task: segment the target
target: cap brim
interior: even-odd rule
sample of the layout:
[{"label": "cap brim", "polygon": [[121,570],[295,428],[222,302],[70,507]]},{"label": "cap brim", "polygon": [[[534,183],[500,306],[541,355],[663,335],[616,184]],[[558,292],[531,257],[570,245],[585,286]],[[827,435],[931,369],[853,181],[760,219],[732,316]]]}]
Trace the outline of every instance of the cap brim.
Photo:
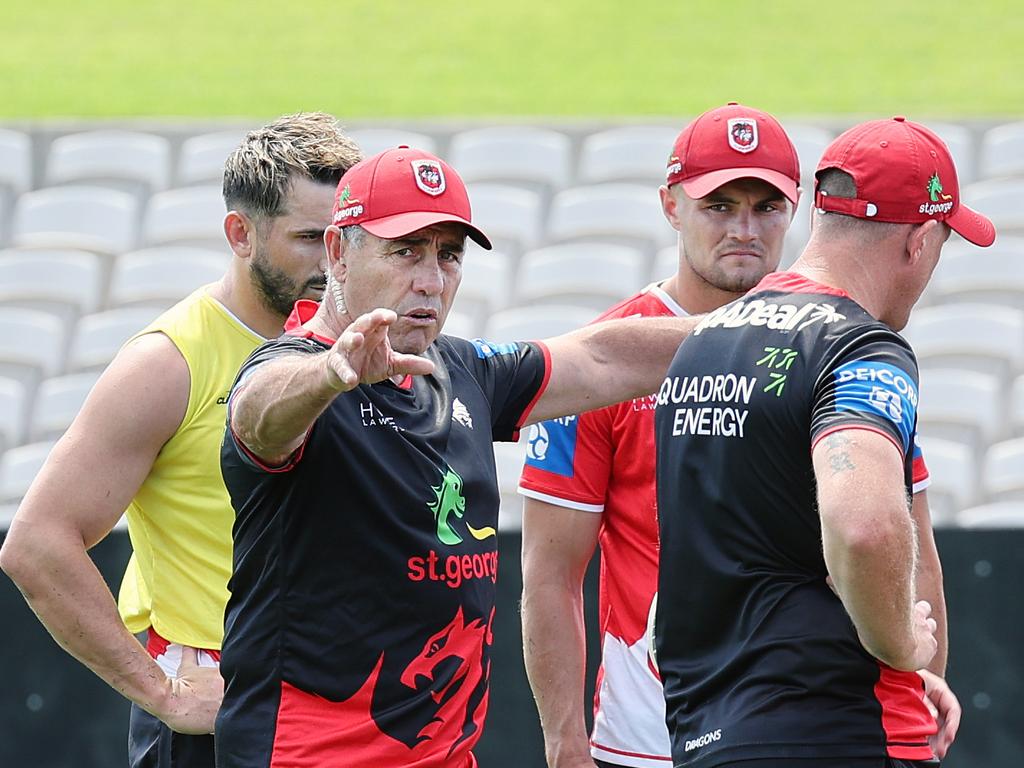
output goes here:
[{"label": "cap brim", "polygon": [[684,180],[680,182],[685,192],[690,198],[697,199],[704,197],[723,185],[742,178],[755,178],[767,182],[776,188],[796,206],[799,199],[799,183],[782,173],[761,167],[737,167],[710,172]]},{"label": "cap brim", "polygon": [[993,223],[986,217],[961,203],[953,214],[945,219],[945,223],[961,236],[973,244],[983,247],[991,246],[994,242],[996,233]]},{"label": "cap brim", "polygon": [[441,223],[456,223],[464,225],[467,229],[468,236],[485,249],[491,250],[492,246],[487,236],[470,222],[456,215],[435,211],[433,212],[410,212],[398,214],[360,223],[363,228],[375,236],[386,239],[395,239],[403,237],[419,229]]}]

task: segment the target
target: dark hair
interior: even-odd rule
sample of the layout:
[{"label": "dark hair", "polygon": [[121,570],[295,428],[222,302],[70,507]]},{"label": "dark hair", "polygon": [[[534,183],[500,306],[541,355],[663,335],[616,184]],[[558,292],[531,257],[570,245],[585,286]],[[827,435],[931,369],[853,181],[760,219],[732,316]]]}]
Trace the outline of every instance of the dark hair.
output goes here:
[{"label": "dark hair", "polygon": [[223,180],[223,195],[227,209],[238,209],[251,216],[275,217],[281,214],[285,197],[294,178],[301,177],[325,184],[337,184],[343,174],[362,158],[361,151],[352,139],[342,133],[340,123],[332,116],[320,111],[283,116],[263,127],[250,132],[226,161]]}]

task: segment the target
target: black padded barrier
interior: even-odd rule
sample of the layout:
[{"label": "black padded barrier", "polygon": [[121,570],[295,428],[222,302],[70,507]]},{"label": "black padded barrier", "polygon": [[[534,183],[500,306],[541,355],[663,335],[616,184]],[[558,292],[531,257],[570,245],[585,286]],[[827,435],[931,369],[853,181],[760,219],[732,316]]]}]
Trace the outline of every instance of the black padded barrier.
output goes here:
[{"label": "black padded barrier", "polygon": [[[1024,529],[1009,531],[939,530],[937,539],[944,566],[950,621],[950,659],[948,679],[964,705],[964,720],[958,740],[942,765],[946,768],[1019,768],[1024,765],[1024,718],[1019,700],[1024,691],[1024,601],[1020,596],[1020,584],[1024,583]],[[0,768],[111,768],[125,765],[128,704],[62,650],[50,638],[7,577],[0,577],[0,613],[3,617],[0,690]],[[500,571],[488,725],[475,752],[482,768],[524,768],[543,765],[543,745],[537,716],[522,662],[519,605],[521,585],[519,533],[499,534]],[[126,533],[117,531],[91,551],[107,582],[117,585],[130,551]],[[588,621],[592,627],[596,614],[596,567],[592,564],[586,586]],[[592,694],[593,669],[597,656],[596,638],[592,638],[588,655],[591,669],[588,702]]]}]

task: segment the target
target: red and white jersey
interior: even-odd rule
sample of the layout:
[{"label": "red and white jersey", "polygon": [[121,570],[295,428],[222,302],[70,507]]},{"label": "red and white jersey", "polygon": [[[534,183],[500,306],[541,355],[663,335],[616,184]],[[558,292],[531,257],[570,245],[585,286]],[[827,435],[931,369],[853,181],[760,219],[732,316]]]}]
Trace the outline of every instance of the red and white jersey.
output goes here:
[{"label": "red and white jersey", "polygon": [[[649,661],[648,619],[657,586],[658,558],[658,531],[655,476],[654,394],[598,410],[536,424],[530,428],[527,457],[519,485],[520,494],[556,505],[602,515],[599,541],[602,552],[599,593],[599,606],[602,658],[596,686],[591,752],[598,759],[639,768],[665,768],[672,765],[662,686]],[[639,316],[684,316],[688,314],[656,284],[608,309],[598,320]],[[914,450],[914,492],[928,485],[928,473],[919,449]]]}]

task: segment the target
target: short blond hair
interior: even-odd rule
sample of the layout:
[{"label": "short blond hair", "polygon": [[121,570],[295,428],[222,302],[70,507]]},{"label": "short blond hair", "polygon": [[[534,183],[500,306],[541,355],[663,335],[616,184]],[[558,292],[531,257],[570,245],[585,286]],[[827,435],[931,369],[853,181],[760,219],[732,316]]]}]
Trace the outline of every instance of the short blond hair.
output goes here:
[{"label": "short blond hair", "polygon": [[251,216],[275,217],[283,213],[284,201],[294,178],[300,177],[326,184],[337,184],[343,174],[353,165],[362,159],[362,153],[354,141],[343,133],[337,119],[323,112],[309,112],[283,116],[263,127],[250,132],[226,160],[223,181],[223,196],[228,210],[238,209]]}]

